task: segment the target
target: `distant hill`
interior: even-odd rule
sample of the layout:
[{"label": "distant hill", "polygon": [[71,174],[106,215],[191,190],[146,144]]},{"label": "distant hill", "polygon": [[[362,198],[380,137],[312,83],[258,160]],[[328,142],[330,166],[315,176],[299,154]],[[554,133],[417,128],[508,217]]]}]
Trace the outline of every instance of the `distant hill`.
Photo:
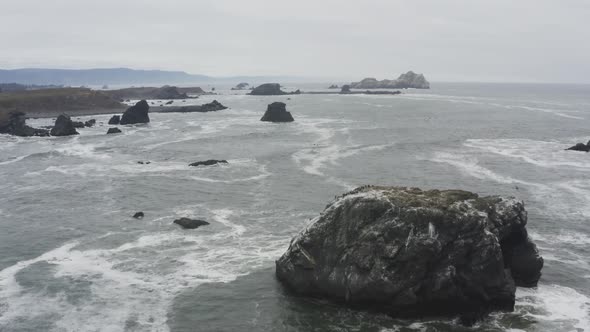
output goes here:
[{"label": "distant hill", "polygon": [[137,70],[125,68],[99,69],[82,69],[78,70],[62,69],[49,69],[27,68],[26,69],[0,70],[0,83],[10,83],[46,85],[68,85],[72,86],[91,85],[119,84],[123,85],[128,84],[178,84],[203,82],[212,81],[211,77],[203,75],[194,75],[179,71],[143,70]]},{"label": "distant hill", "polygon": [[152,86],[171,85],[185,85],[203,83],[224,83],[228,84],[241,82],[260,83],[271,81],[290,81],[301,80],[300,78],[285,76],[246,76],[214,77],[203,75],[195,75],[180,71],[144,70],[138,70],[126,68],[94,69],[59,69],[25,68],[24,69],[0,70],[0,83],[14,83],[26,85],[89,86],[118,85]]}]

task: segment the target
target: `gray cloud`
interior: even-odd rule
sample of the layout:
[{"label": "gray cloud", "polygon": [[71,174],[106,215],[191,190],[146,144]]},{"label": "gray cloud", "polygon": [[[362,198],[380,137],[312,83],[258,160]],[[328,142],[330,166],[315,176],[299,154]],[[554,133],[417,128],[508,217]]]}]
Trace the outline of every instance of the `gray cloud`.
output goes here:
[{"label": "gray cloud", "polygon": [[354,1],[318,0],[196,0],[123,0],[82,1],[78,0],[0,0],[0,28],[3,32],[0,68],[37,67],[67,68],[118,67],[169,69],[219,76],[240,75],[289,75],[354,79],[370,76],[390,78],[410,69],[424,73],[432,80],[575,82],[590,82],[590,2],[583,0],[496,0],[492,1],[454,0],[376,0]]}]

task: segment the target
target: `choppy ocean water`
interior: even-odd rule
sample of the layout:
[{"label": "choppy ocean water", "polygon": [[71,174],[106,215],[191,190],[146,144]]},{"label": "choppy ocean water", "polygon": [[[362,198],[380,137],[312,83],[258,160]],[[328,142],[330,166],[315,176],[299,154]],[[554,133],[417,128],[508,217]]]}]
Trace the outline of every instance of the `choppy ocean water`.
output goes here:
[{"label": "choppy ocean water", "polygon": [[[199,104],[216,99],[232,109],[212,113],[152,114],[150,125],[124,127],[121,135],[105,135],[109,115],[87,116],[80,119],[97,118],[98,127],[81,129],[78,137],[46,138],[16,138],[0,134],[0,331],[511,331],[590,331],[590,154],[562,150],[568,146],[590,140],[590,86],[557,85],[439,84],[428,91],[409,90],[398,96],[368,96],[310,95],[267,97],[247,96],[224,90],[223,95],[202,97],[189,103]],[[427,188],[458,188],[485,194],[512,195],[525,200],[529,216],[529,231],[545,258],[544,274],[537,289],[518,289],[515,313],[498,313],[469,330],[450,320],[395,320],[386,316],[352,311],[324,302],[287,296],[274,278],[274,262],[286,249],[291,238],[335,196],[363,184],[403,185]],[[296,121],[287,125],[259,122],[267,104],[283,100]],[[181,230],[171,222],[182,216],[208,220],[212,225],[194,230]],[[188,163],[209,159],[228,159],[229,165],[193,168]],[[50,125],[50,119],[34,119],[31,125]],[[137,210],[146,213],[143,221],[130,218]],[[304,91],[315,86],[298,85]]]}]

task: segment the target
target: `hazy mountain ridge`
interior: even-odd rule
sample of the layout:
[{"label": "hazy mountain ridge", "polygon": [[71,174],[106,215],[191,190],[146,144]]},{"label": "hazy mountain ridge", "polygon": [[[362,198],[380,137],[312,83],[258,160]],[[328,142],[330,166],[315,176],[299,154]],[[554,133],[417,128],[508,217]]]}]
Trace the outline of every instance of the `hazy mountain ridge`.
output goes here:
[{"label": "hazy mountain ridge", "polygon": [[[35,68],[24,68],[22,69],[0,70],[0,83],[16,83],[21,84],[81,86],[82,85],[126,85],[165,84],[184,84],[208,82],[241,82],[243,81],[262,82],[271,78],[270,77],[256,76],[213,77],[205,75],[191,74],[181,71],[149,70],[140,70],[125,68],[83,69],[57,69]],[[275,79],[288,77],[272,77]]]}]

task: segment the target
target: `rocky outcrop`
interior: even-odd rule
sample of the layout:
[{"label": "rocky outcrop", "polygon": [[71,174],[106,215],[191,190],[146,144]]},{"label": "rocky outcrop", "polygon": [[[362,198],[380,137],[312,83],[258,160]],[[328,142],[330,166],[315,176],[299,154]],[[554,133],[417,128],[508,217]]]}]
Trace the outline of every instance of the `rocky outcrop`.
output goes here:
[{"label": "rocky outcrop", "polygon": [[286,104],[281,102],[275,102],[268,105],[267,110],[264,115],[261,119],[261,121],[272,122],[293,122],[294,120],[290,112],[286,111]]},{"label": "rocky outcrop", "polygon": [[329,86],[328,89],[337,89],[340,87],[337,85],[333,84]]},{"label": "rocky outcrop", "polygon": [[404,89],[408,88],[425,89],[429,89],[430,87],[429,82],[425,78],[423,74],[417,74],[412,71],[407,72],[407,73],[400,75],[398,79],[394,80],[385,80],[379,81],[374,78],[366,78],[359,82],[350,83],[351,88],[358,89]]},{"label": "rocky outcrop", "polygon": [[114,128],[109,128],[107,132],[107,134],[115,134],[123,132],[118,128],[116,127],[112,127]]},{"label": "rocky outcrop", "polygon": [[244,82],[237,84],[236,86],[231,89],[232,90],[244,90],[248,89],[249,85],[248,83]]},{"label": "rocky outcrop", "polygon": [[144,217],[144,213],[142,212],[138,212],[134,214],[133,217],[133,218],[138,219],[142,219]]},{"label": "rocky outcrop", "polygon": [[578,143],[575,145],[571,147],[566,149],[566,150],[581,151],[586,152],[590,152],[590,141],[586,144],[582,143]]},{"label": "rocky outcrop", "polygon": [[170,113],[175,112],[180,113],[203,112],[210,112],[222,110],[229,108],[219,103],[216,99],[210,103],[205,104],[201,105],[187,106],[173,107],[169,107],[161,108],[158,112]]},{"label": "rocky outcrop", "polygon": [[434,190],[424,191],[417,188],[385,187],[366,186],[356,189],[334,200],[314,222],[292,240],[287,252],[276,262],[276,275],[283,284],[296,293],[309,296],[331,299],[355,307],[381,311],[397,317],[450,316],[460,315],[466,324],[473,323],[473,319],[493,310],[513,311],[515,300],[515,286],[536,286],[544,262],[526,232],[527,215],[522,202],[512,198],[494,196],[480,197],[473,193],[455,190]]},{"label": "rocky outcrop", "polygon": [[96,123],[96,119],[91,119],[87,121],[84,124],[85,127],[93,127]]},{"label": "rocky outcrop", "polygon": [[188,94],[179,92],[178,88],[173,86],[164,86],[154,91],[154,99],[184,99],[188,98]]},{"label": "rocky outcrop", "polygon": [[72,121],[72,126],[73,124],[74,128],[83,128],[85,127],[85,123],[80,121]]},{"label": "rocky outcrop", "polygon": [[118,125],[120,122],[120,116],[118,115],[113,115],[108,122],[109,125]]},{"label": "rocky outcrop", "polygon": [[185,229],[195,229],[201,226],[209,225],[209,223],[205,221],[201,220],[186,218],[179,218],[181,219],[174,220],[174,222],[173,223],[178,225]]},{"label": "rocky outcrop", "polygon": [[39,129],[31,127],[26,125],[26,118],[25,113],[19,112],[11,112],[4,114],[0,114],[0,134],[7,134],[24,137],[37,136],[49,136],[49,131],[44,129]]},{"label": "rocky outcrop", "polygon": [[149,106],[146,100],[141,100],[131,107],[126,110],[122,116],[120,122],[121,125],[133,124],[142,123],[149,123],[150,121],[148,113],[149,111]]},{"label": "rocky outcrop", "polygon": [[210,166],[220,164],[226,164],[228,163],[227,160],[207,160],[205,161],[201,161],[189,164],[189,166],[197,167],[200,166]]},{"label": "rocky outcrop", "polygon": [[341,89],[340,94],[349,94],[351,93],[351,89],[350,85],[343,85]]},{"label": "rocky outcrop", "polygon": [[49,133],[53,136],[63,136],[76,135],[80,134],[76,130],[74,123],[69,116],[63,114],[58,116],[53,127]]},{"label": "rocky outcrop", "polygon": [[281,90],[280,84],[276,83],[266,83],[261,85],[260,85],[253,89],[250,93],[250,95],[283,95],[287,94],[287,93]]}]

